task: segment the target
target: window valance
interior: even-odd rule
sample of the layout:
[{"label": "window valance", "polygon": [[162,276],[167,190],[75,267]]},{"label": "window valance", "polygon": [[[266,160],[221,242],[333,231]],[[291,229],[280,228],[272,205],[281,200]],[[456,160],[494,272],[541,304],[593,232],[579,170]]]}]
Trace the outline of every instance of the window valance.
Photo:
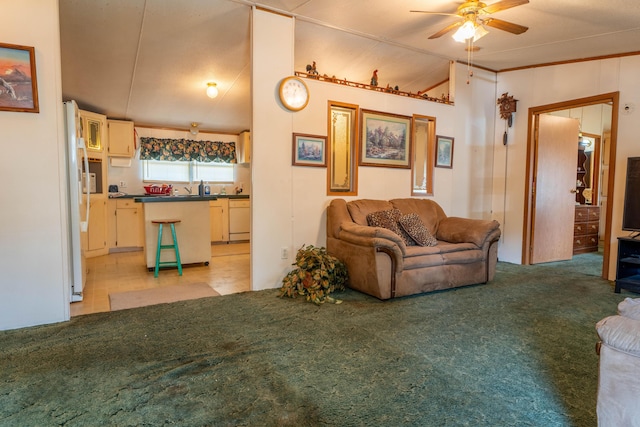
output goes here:
[{"label": "window valance", "polygon": [[186,161],[194,160],[202,162],[237,163],[235,142],[207,141],[200,141],[180,139],[141,137],[140,160]]}]

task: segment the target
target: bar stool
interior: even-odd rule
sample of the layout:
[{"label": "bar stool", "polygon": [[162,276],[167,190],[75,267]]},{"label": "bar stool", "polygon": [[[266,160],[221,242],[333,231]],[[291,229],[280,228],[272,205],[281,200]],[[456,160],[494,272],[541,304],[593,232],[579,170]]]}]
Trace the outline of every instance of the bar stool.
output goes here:
[{"label": "bar stool", "polygon": [[[167,219],[163,220],[157,219],[159,220],[152,220],[152,224],[159,224],[155,268],[154,273],[154,277],[158,277],[160,266],[170,266],[177,267],[179,275],[182,276],[182,268],[176,233],[174,224],[182,222],[178,219]],[[163,227],[166,223],[170,226],[173,242],[172,244],[162,245]],[[175,261],[160,262],[161,250],[164,249],[173,249],[175,254]]]}]

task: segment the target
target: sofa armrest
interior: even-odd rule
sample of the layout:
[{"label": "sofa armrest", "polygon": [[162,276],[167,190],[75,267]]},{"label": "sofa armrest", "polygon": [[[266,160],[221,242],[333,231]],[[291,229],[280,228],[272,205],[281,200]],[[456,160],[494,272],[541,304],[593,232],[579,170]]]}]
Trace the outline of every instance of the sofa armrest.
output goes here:
[{"label": "sofa armrest", "polygon": [[473,243],[480,248],[489,240],[494,240],[500,236],[499,223],[494,220],[484,220],[454,217],[448,217],[439,222],[436,239],[452,243]]},{"label": "sofa armrest", "polygon": [[603,344],[619,351],[632,355],[636,357],[640,357],[640,320],[633,319],[618,315],[614,315],[605,318],[599,321],[596,325],[597,332]]},{"label": "sofa armrest", "polygon": [[346,240],[356,239],[362,242],[368,242],[366,243],[360,243],[365,246],[377,246],[372,244],[373,240],[370,241],[366,239],[379,239],[381,244],[386,247],[398,246],[403,256],[406,254],[406,245],[400,236],[392,231],[381,227],[377,227],[365,226],[350,222],[343,222],[341,226],[340,238],[344,238]]},{"label": "sofa armrest", "polygon": [[346,222],[341,225],[341,229],[338,235],[338,239],[356,245],[364,247],[371,247],[379,251],[383,251],[392,254],[394,259],[397,273],[403,270],[403,259],[406,254],[406,246],[402,238],[395,233],[385,228],[377,227],[364,226],[353,223]]}]

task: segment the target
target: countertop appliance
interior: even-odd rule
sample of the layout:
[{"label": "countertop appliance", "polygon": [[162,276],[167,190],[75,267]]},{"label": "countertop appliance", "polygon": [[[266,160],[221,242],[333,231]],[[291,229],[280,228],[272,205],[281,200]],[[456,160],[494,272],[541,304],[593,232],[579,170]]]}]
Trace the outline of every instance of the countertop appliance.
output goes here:
[{"label": "countertop appliance", "polygon": [[[84,164],[84,170],[89,170],[88,158],[84,141],[82,137],[78,108],[76,102],[72,100],[64,103],[66,140],[68,187],[67,197],[68,205],[68,219],[67,223],[69,234],[68,242],[70,290],[70,302],[83,301],[83,290],[86,280],[85,258],[81,244],[81,233],[86,233],[88,228],[90,200],[91,174],[83,173],[82,161]],[[86,198],[85,209],[82,213],[83,199],[83,187],[86,191]]]}]

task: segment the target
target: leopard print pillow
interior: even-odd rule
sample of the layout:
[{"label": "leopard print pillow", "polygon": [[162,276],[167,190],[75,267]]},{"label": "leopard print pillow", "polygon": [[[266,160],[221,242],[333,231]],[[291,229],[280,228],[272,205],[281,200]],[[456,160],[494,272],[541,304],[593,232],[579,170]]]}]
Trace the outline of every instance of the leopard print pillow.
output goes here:
[{"label": "leopard print pillow", "polygon": [[420,246],[434,246],[438,243],[436,239],[426,227],[417,214],[414,213],[401,216],[398,222],[403,230]]},{"label": "leopard print pillow", "polygon": [[415,246],[416,242],[399,225],[398,221],[402,215],[398,209],[391,209],[389,210],[374,212],[367,215],[367,222],[369,226],[376,227],[380,227],[388,229],[399,235],[407,246]]}]

